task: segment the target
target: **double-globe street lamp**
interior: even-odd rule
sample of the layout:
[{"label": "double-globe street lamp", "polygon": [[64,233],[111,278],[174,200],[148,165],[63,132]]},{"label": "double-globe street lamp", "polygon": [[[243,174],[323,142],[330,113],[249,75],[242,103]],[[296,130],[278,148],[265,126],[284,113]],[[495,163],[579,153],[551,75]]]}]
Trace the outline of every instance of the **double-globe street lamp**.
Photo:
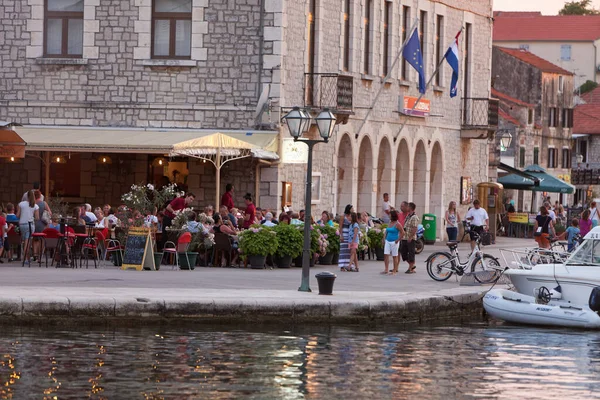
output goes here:
[{"label": "double-globe street lamp", "polygon": [[299,291],[311,292],[309,281],[310,267],[311,222],[312,177],[312,165],[313,147],[319,143],[327,143],[331,136],[336,124],[336,117],[329,109],[325,108],[314,118],[321,139],[311,139],[302,137],[311,127],[313,119],[309,112],[298,107],[295,107],[282,118],[295,142],[299,142],[306,143],[308,147],[308,153],[305,195],[304,241],[302,263],[302,279]]}]

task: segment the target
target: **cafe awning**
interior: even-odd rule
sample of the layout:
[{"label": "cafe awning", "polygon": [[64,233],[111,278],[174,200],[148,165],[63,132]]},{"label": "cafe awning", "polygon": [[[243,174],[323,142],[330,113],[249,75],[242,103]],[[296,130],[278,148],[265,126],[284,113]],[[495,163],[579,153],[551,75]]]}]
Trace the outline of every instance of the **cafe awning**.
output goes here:
[{"label": "cafe awning", "polygon": [[15,128],[27,144],[26,151],[80,152],[127,153],[158,154],[172,154],[176,145],[183,143],[192,143],[196,141],[206,143],[217,133],[228,139],[221,143],[226,146],[230,146],[244,142],[244,146],[250,145],[252,155],[258,158],[274,160],[278,160],[277,149],[277,131],[256,131],[188,129],[138,128],[92,127],[31,126],[32,125]]},{"label": "cafe awning", "polygon": [[0,157],[11,158],[9,157],[22,158],[25,156],[25,149],[26,143],[14,130],[8,129],[4,129],[0,128]]},{"label": "cafe awning", "polygon": [[[538,165],[534,164],[525,168],[522,174],[511,173],[503,177],[498,178],[498,183],[501,183],[504,187],[506,189],[529,190],[539,192],[545,192],[571,194],[575,192],[575,187],[562,180],[547,173],[546,170]],[[535,185],[534,180],[523,176],[525,174],[537,178],[539,181],[539,185]]]}]

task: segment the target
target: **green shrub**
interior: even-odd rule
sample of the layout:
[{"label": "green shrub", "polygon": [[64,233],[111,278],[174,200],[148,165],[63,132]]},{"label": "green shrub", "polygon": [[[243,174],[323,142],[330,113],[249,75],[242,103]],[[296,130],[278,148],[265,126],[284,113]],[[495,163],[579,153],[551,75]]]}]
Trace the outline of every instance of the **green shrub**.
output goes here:
[{"label": "green shrub", "polygon": [[276,233],[270,228],[252,226],[252,227],[239,233],[238,235],[239,239],[239,246],[241,251],[244,256],[266,256],[275,254],[278,248],[278,239]]},{"label": "green shrub", "polygon": [[278,244],[276,254],[279,257],[284,257],[288,256],[294,258],[298,257],[302,254],[303,246],[303,232],[299,230],[295,226],[287,224],[280,224],[272,228],[277,236]]},{"label": "green shrub", "polygon": [[384,232],[387,227],[387,224],[383,224],[378,227],[372,228],[367,232],[367,239],[369,247],[373,249],[383,248],[383,244]]}]

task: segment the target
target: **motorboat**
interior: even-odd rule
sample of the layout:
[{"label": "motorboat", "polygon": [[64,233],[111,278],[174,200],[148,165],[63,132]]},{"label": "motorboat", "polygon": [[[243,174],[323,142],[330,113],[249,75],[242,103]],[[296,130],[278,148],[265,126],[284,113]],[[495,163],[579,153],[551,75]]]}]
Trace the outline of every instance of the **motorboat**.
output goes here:
[{"label": "motorboat", "polygon": [[600,328],[600,315],[589,307],[591,303],[596,309],[599,304],[594,302],[600,299],[600,287],[590,304],[577,305],[565,300],[552,298],[552,292],[538,291],[537,296],[532,296],[504,289],[493,289],[486,294],[483,299],[484,308],[489,315],[495,318],[510,322],[533,325],[556,326],[582,328]]},{"label": "motorboat", "polygon": [[600,285],[600,227],[595,227],[584,238],[582,242],[567,259],[557,257],[547,257],[544,262],[533,265],[527,265],[523,263],[516,268],[510,264],[504,273],[508,277],[518,293],[528,296],[536,296],[536,292],[542,287],[550,289],[557,287],[561,287],[562,298],[574,304],[583,305],[588,304],[592,290]]}]

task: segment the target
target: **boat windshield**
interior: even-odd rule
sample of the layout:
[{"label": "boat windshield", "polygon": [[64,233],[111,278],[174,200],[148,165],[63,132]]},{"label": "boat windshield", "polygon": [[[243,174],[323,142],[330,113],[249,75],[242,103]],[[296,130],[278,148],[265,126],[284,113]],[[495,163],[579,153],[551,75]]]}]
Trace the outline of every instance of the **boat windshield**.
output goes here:
[{"label": "boat windshield", "polygon": [[578,247],[571,257],[567,260],[566,264],[571,265],[579,265],[600,266],[600,240],[587,239]]}]

